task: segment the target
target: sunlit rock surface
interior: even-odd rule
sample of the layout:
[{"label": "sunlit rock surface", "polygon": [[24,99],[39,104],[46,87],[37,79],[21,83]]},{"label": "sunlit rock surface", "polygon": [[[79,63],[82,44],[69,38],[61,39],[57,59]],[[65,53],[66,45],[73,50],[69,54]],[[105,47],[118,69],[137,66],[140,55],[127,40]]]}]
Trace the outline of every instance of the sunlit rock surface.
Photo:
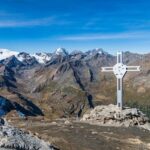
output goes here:
[{"label": "sunlit rock surface", "polygon": [[13,127],[7,124],[7,123],[4,119],[0,118],[0,150],[32,150],[55,150],[55,148],[51,145],[45,142],[37,137],[32,135],[32,134],[21,130]]}]

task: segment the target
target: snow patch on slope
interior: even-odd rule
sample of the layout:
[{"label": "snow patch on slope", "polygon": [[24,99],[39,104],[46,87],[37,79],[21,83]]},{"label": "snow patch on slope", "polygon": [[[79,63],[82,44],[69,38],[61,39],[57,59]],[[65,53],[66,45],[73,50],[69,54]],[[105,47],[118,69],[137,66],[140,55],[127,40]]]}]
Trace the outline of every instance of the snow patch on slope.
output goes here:
[{"label": "snow patch on slope", "polygon": [[32,55],[32,56],[36,58],[36,60],[40,63],[46,63],[46,62],[51,60],[51,56],[45,53],[36,53]]}]

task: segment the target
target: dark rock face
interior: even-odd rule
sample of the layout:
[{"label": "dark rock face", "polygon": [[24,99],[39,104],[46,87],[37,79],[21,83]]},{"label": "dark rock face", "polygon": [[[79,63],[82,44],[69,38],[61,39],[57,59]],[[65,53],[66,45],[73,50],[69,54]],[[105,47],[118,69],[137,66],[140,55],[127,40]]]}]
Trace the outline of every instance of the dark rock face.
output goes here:
[{"label": "dark rock face", "polygon": [[10,57],[0,61],[0,63],[8,67],[9,68],[18,67],[23,65],[22,62],[21,62],[14,56],[12,56]]},{"label": "dark rock face", "polygon": [[0,96],[0,116],[2,116],[6,114],[12,110],[13,108],[14,110],[14,107],[12,103],[8,100],[3,97]]},{"label": "dark rock face", "polygon": [[4,119],[0,118],[0,126],[4,125],[5,123]]},{"label": "dark rock face", "polygon": [[6,121],[4,119],[0,118],[0,150],[18,150],[56,150],[52,145],[45,142],[37,137],[32,135],[32,134],[21,130],[13,127],[9,125],[7,125]]},{"label": "dark rock face", "polygon": [[[20,99],[23,101],[24,105],[21,104],[21,101],[20,103],[16,102],[12,102],[12,101],[5,98],[1,96],[0,97],[0,116],[3,116],[10,112],[10,111],[15,110],[16,110],[18,114],[20,117],[23,116],[32,116],[43,115],[42,111],[34,104],[32,103],[33,102],[20,95]],[[28,108],[25,108],[26,107]]]}]

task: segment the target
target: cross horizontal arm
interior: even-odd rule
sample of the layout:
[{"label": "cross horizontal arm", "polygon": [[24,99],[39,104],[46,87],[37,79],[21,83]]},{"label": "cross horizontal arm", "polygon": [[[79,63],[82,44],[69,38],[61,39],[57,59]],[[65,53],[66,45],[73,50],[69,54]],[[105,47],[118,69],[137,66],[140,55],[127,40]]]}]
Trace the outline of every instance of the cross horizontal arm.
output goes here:
[{"label": "cross horizontal arm", "polygon": [[127,71],[140,71],[140,66],[126,66]]},{"label": "cross horizontal arm", "polygon": [[113,67],[102,67],[102,72],[112,72],[113,71]]}]

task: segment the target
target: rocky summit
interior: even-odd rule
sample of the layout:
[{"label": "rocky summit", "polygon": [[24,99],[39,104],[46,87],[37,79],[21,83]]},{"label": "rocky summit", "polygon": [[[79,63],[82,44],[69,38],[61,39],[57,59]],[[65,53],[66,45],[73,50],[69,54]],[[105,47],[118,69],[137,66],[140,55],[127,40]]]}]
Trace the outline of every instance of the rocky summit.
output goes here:
[{"label": "rocky summit", "polygon": [[17,128],[15,128],[7,124],[7,123],[4,119],[0,118],[0,150],[55,150],[55,148],[51,145],[45,142],[37,137],[32,135],[31,133],[23,131]]},{"label": "rocky summit", "polygon": [[96,107],[92,110],[91,111],[84,114],[82,119],[81,120],[81,121],[90,123],[103,126],[122,126],[126,127],[135,126],[149,130],[150,130],[150,122],[149,118],[147,118],[145,114],[144,114],[139,110],[136,108],[126,108],[122,109],[122,110],[115,105],[109,104],[111,105],[101,105]]}]

